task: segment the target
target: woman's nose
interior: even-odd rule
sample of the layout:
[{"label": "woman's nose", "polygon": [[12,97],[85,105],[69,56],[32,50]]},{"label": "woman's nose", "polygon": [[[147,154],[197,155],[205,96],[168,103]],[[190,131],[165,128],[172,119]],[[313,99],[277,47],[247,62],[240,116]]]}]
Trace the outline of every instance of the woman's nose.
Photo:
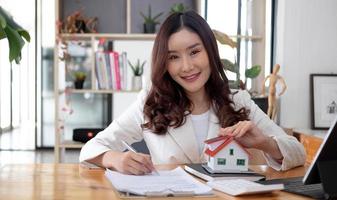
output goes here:
[{"label": "woman's nose", "polygon": [[184,72],[188,72],[192,70],[193,68],[192,62],[191,62],[190,58],[186,57],[188,56],[183,56],[182,63],[182,71]]}]

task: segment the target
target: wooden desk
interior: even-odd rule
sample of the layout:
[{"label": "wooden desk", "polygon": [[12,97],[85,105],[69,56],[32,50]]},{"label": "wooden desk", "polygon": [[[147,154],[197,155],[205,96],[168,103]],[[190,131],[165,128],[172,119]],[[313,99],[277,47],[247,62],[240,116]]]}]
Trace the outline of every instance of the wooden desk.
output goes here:
[{"label": "wooden desk", "polygon": [[[114,191],[109,181],[105,178],[103,169],[89,169],[81,167],[76,164],[17,164],[15,165],[5,165],[0,170],[0,197],[7,200],[14,199],[77,199],[81,200],[92,199],[96,200],[105,199],[120,199],[118,195]],[[216,196],[212,197],[204,197],[200,199],[204,200],[227,199],[282,199],[286,200],[291,199],[309,199],[304,197],[284,192],[280,191],[261,195],[254,195],[237,198],[232,197],[219,192],[215,192]],[[251,166],[252,169],[266,175],[268,179],[287,177],[292,177],[301,176],[305,173],[306,167],[300,167],[284,172],[278,172],[264,165],[258,166]],[[171,169],[175,166],[158,166],[159,169]],[[196,199],[194,198],[176,198],[170,197],[169,200],[178,199]],[[150,198],[154,200],[159,198]]]}]

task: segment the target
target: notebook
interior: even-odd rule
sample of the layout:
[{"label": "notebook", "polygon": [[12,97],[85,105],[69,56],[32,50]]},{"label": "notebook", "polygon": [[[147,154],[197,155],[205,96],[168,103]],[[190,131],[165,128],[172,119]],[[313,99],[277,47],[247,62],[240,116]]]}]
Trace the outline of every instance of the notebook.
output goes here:
[{"label": "notebook", "polygon": [[243,172],[219,173],[211,173],[205,169],[202,165],[205,165],[203,164],[188,164],[184,166],[184,169],[191,174],[196,176],[206,181],[220,180],[229,179],[243,179],[253,181],[264,180],[265,178],[266,177],[261,174],[259,174],[252,171]]},{"label": "notebook", "polygon": [[185,196],[208,195],[212,195],[212,188],[207,185],[200,182],[195,179],[187,173],[180,167],[177,167],[176,169],[168,171],[158,171],[159,175],[155,174],[154,173],[140,176],[134,175],[128,175],[107,169],[105,172],[106,176],[112,184],[119,192],[123,192],[126,196],[130,196],[135,195],[152,197],[167,196]]}]

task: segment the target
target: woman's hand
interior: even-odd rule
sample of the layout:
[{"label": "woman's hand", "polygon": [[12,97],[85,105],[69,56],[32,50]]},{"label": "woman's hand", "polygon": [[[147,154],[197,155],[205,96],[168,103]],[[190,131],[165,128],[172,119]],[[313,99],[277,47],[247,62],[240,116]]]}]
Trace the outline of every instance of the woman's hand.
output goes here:
[{"label": "woman's hand", "polygon": [[236,141],[238,141],[243,147],[248,148],[255,148],[261,150],[270,155],[277,161],[282,160],[283,157],[281,153],[275,140],[270,137],[263,134],[262,132],[253,122],[249,121],[241,121],[236,124],[232,126],[224,128],[221,128],[218,135],[220,136],[220,135],[224,136],[226,135],[234,137]]},{"label": "woman's hand", "polygon": [[127,174],[141,175],[149,173],[150,173],[155,170],[154,169],[153,163],[152,163],[150,155],[146,154],[138,153],[130,152],[132,151],[124,152],[108,151],[103,154],[102,155],[102,165],[108,168],[113,168],[118,171]]},{"label": "woman's hand", "polygon": [[268,139],[262,132],[253,122],[249,121],[241,121],[236,124],[232,126],[220,129],[219,135],[223,135],[224,136],[226,135],[234,137],[236,141],[237,141],[246,148],[255,148],[260,149],[260,146],[264,144]]}]

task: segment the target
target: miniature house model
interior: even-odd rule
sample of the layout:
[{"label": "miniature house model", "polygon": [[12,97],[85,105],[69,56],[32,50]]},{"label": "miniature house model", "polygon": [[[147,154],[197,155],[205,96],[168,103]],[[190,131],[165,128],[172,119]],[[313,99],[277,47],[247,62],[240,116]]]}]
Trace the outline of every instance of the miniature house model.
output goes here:
[{"label": "miniature house model", "polygon": [[205,141],[207,147],[205,152],[209,157],[207,165],[213,170],[216,171],[220,170],[227,171],[248,171],[248,160],[249,154],[240,144],[235,141],[233,137],[223,136],[213,138]]}]

